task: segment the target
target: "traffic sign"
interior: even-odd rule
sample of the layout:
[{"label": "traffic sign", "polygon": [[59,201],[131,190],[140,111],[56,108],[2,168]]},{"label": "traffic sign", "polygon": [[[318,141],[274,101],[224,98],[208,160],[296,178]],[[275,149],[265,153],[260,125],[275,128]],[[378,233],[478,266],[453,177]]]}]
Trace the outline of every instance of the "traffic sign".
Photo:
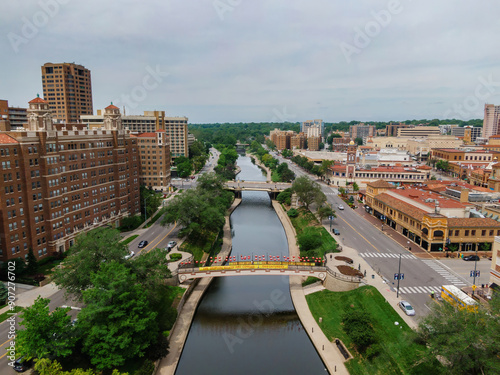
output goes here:
[{"label": "traffic sign", "polygon": [[474,271],[470,271],[470,277],[480,277],[480,271],[478,270]]}]

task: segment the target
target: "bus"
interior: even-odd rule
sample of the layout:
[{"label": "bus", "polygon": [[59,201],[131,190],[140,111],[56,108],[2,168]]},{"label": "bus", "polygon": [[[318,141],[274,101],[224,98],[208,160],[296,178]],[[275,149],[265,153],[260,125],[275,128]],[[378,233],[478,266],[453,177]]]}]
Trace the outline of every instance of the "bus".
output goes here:
[{"label": "bus", "polygon": [[441,288],[441,298],[449,303],[454,306],[460,309],[466,309],[469,311],[477,311],[477,307],[478,305],[476,301],[471,297],[457,287],[453,285],[443,285]]}]

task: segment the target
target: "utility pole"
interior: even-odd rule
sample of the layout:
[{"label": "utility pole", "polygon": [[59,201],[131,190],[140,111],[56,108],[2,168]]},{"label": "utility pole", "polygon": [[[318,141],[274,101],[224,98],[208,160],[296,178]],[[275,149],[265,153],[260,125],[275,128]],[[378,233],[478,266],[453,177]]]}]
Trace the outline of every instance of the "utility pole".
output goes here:
[{"label": "utility pole", "polygon": [[398,272],[397,276],[398,274],[397,280],[398,278],[397,291],[397,299],[399,296],[399,287],[401,276],[401,255],[400,253],[399,260],[399,265]]}]

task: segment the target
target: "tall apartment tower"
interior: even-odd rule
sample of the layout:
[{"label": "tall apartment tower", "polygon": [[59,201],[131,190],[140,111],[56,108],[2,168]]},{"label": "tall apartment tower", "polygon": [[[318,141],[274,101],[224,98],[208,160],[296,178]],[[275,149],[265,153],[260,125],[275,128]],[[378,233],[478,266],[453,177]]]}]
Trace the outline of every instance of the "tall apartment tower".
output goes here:
[{"label": "tall apartment tower", "polygon": [[485,104],[484,114],[483,127],[483,137],[488,138],[491,136],[499,134],[500,126],[500,106],[496,106],[492,104]]},{"label": "tall apartment tower", "polygon": [[41,67],[42,77],[43,95],[54,115],[54,119],[58,120],[65,123],[79,123],[81,115],[92,115],[93,111],[91,81],[91,76],[90,71],[83,66],[72,63],[46,63]]}]

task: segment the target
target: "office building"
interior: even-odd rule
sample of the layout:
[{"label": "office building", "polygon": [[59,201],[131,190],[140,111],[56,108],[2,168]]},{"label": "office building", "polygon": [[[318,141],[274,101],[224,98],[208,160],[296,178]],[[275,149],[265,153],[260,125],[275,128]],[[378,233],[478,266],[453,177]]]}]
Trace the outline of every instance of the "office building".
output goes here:
[{"label": "office building", "polygon": [[352,140],[359,138],[363,139],[363,141],[365,144],[368,137],[372,137],[376,135],[376,127],[373,125],[368,125],[361,124],[357,125],[351,125],[349,129],[349,135]]},{"label": "office building", "polygon": [[482,136],[482,134],[483,128],[479,127],[465,126],[467,127],[460,127],[456,126],[458,127],[452,127],[451,130],[451,135],[457,137],[464,137],[465,133],[466,130],[470,130],[470,137],[472,142],[475,142],[477,138]]},{"label": "office building", "polygon": [[81,115],[92,115],[93,111],[91,81],[91,75],[89,70],[82,66],[72,63],[46,63],[41,67],[42,77],[43,96],[48,103],[54,114],[54,119],[67,123],[78,123]]},{"label": "office building", "polygon": [[310,120],[302,122],[301,125],[300,131],[307,135],[307,137],[324,137],[324,125],[323,120],[319,119],[314,119],[316,120]]},{"label": "office building", "polygon": [[413,125],[405,124],[401,123],[397,124],[392,124],[386,125],[385,136],[389,137],[393,137],[397,136],[397,133],[398,129],[403,128],[410,128],[415,126]]},{"label": "office building", "polygon": [[398,134],[398,137],[426,137],[432,135],[437,135],[435,136],[441,135],[441,131],[439,127],[440,126],[415,126],[417,127],[409,128],[400,128],[397,130]]},{"label": "office building", "polygon": [[83,124],[69,124],[54,123],[49,103],[41,98],[36,98],[29,102],[27,130],[0,132],[0,159],[1,163],[0,194],[0,262],[20,257],[26,260],[30,247],[38,259],[69,249],[79,234],[100,226],[117,226],[123,217],[140,213],[140,202],[139,179],[140,165],[137,139],[122,127],[119,109],[111,105],[105,109],[103,128],[91,131]]},{"label": "office building", "polygon": [[485,104],[483,124],[483,137],[488,138],[493,135],[498,135],[500,127],[500,106],[496,106],[492,104]]}]

